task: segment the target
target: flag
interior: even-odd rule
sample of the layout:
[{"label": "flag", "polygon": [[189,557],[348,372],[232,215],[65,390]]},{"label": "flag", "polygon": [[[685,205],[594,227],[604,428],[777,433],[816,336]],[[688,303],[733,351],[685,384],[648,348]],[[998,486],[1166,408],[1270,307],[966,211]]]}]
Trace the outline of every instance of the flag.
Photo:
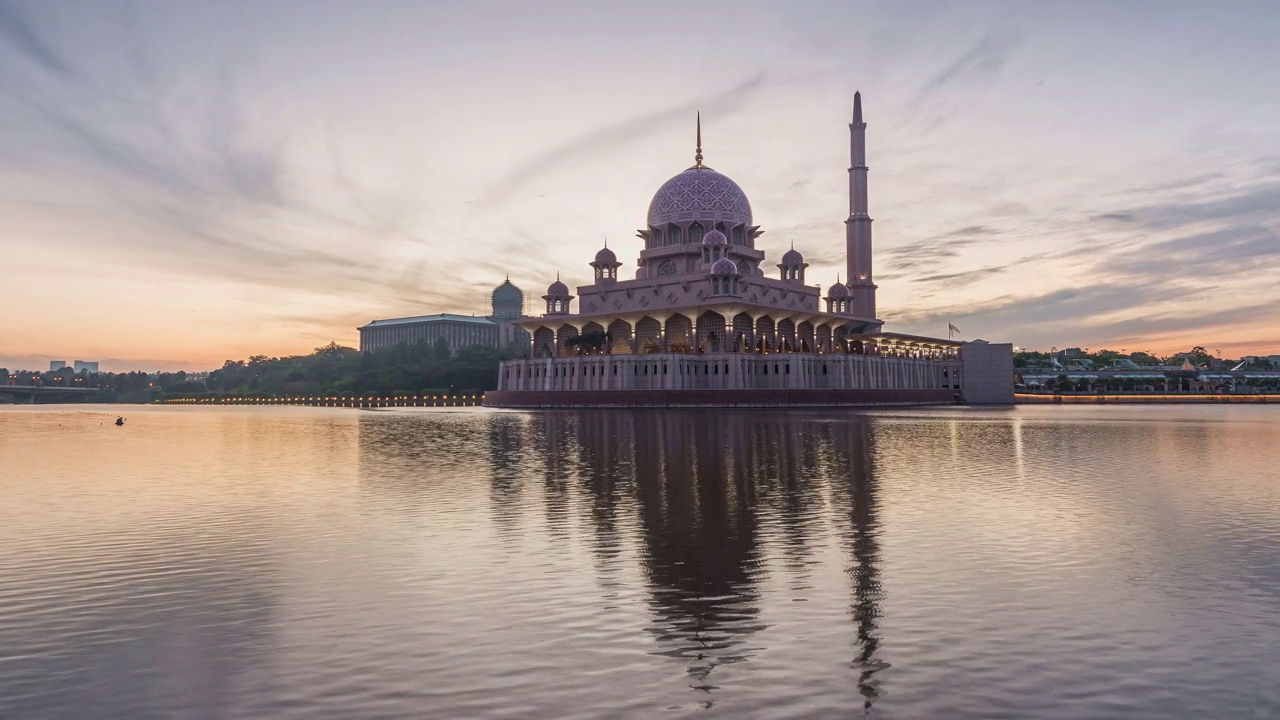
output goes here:
[{"label": "flag", "polygon": [[953,324],[949,323],[948,326],[949,331],[949,335],[953,334],[956,335],[961,335],[960,330]]}]

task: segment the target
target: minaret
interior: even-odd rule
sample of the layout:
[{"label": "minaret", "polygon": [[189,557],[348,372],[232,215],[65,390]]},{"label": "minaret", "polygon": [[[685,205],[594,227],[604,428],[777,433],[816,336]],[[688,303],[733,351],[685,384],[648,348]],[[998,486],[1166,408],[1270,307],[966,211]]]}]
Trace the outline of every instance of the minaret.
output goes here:
[{"label": "minaret", "polygon": [[853,119],[849,126],[851,135],[851,165],[849,170],[850,213],[846,223],[848,285],[851,292],[851,314],[868,318],[876,318],[875,286],[872,273],[872,220],[868,214],[868,187],[865,132],[866,124],[863,120],[860,92],[855,92]]}]

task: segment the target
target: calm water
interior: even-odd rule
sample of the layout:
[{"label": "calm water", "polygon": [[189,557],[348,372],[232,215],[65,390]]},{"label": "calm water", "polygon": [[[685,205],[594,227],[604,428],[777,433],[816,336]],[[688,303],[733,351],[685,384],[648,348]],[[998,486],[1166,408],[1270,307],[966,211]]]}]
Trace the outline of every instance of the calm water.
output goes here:
[{"label": "calm water", "polygon": [[296,408],[0,407],[0,718],[851,718],[1280,718],[1280,407],[946,409],[878,412],[678,411],[517,413],[477,410],[369,411]]}]

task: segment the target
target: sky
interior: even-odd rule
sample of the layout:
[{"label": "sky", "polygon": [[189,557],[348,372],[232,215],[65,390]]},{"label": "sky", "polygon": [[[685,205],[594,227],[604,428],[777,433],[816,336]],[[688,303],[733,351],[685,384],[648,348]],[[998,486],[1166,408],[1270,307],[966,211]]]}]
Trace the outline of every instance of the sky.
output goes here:
[{"label": "sky", "polygon": [[346,1],[195,2],[0,0],[0,367],[40,369],[52,360],[100,360],[104,370],[212,369],[233,358],[304,353],[332,341],[353,346],[368,320],[440,312],[487,315],[490,291],[507,275],[526,292],[532,312],[557,272],[571,285],[590,282],[589,261],[606,240],[632,276],[649,200],[660,184],[692,163],[695,112],[701,111],[706,164],[734,179],[750,197],[762,247],[774,259],[793,242],[811,264],[806,281],[829,286],[843,268],[849,121],[855,89],[864,95],[879,310],[888,330],[942,336],[953,323],[963,336],[1041,349],[1075,347],[1168,353],[1200,345],[1228,356],[1280,353],[1280,24],[1280,4],[1272,2],[754,2],[496,2]]}]

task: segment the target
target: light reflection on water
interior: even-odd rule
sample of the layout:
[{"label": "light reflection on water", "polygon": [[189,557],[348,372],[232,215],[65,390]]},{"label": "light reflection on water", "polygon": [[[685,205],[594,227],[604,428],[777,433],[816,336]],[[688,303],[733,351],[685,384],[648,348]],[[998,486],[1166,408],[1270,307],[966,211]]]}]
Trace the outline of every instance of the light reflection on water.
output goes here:
[{"label": "light reflection on water", "polygon": [[54,406],[0,410],[0,718],[160,717],[680,717],[1268,717],[1280,715],[1280,413],[1267,407],[937,409],[922,411],[626,411],[513,413],[482,410],[379,412],[307,408],[130,408],[125,428],[109,425],[117,413]]}]

